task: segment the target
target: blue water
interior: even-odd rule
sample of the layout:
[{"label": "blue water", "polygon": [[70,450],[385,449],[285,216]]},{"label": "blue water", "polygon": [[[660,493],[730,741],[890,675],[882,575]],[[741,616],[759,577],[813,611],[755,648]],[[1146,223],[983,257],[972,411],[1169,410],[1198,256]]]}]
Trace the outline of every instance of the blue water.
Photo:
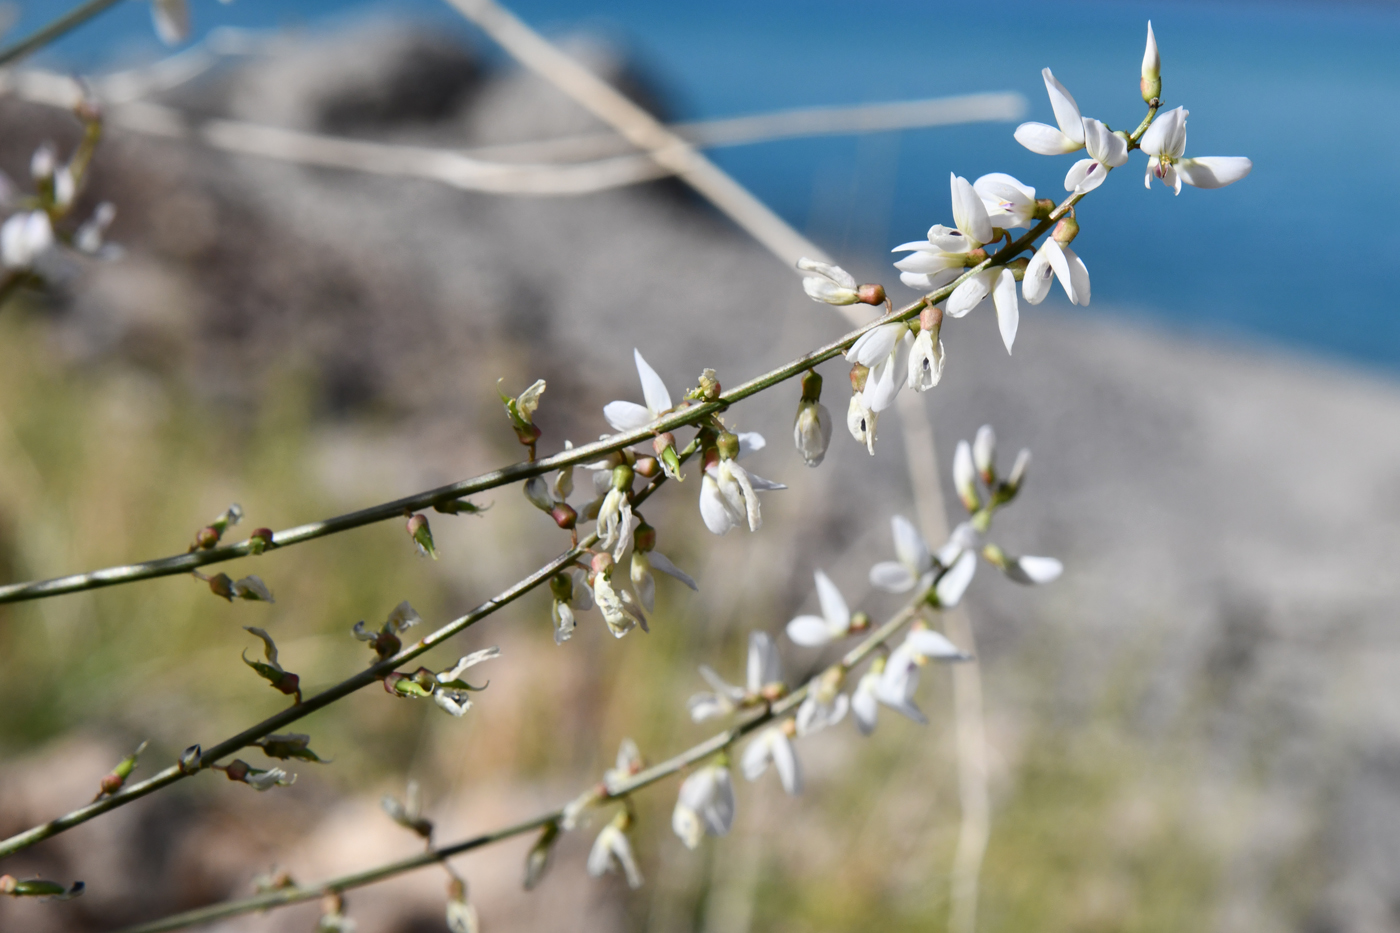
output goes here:
[{"label": "blue water", "polygon": [[[1183,328],[1239,335],[1400,371],[1400,328],[1389,280],[1400,235],[1387,219],[1400,205],[1393,165],[1400,154],[1400,122],[1392,118],[1400,92],[1400,8],[1362,3],[1002,2],[994,5],[826,0],[714,0],[701,4],[627,0],[516,0],[516,12],[551,35],[586,27],[626,44],[661,87],[676,118],[695,119],[782,108],[1016,89],[1031,101],[1030,119],[1053,122],[1038,71],[1047,64],[1075,95],[1083,111],[1122,129],[1137,125],[1143,110],[1136,86],[1146,21],[1151,16],[1163,55],[1165,104],[1190,108],[1188,155],[1248,155],[1256,164],[1252,176],[1224,190],[1143,190],[1140,153],[1081,205],[1078,250],[1091,272],[1096,305]],[[921,234],[933,222],[949,222],[947,175],[1008,171],[1052,198],[1063,196],[1062,177],[1075,157],[1038,157],[1013,142],[1009,123],[916,130],[859,139],[796,140],[715,151],[715,159],[772,206],[839,256],[862,260]],[[192,0],[197,34],[217,25],[314,29],[373,10],[416,17],[473,36],[447,8],[431,0],[387,4],[337,0],[239,0],[231,5]],[[47,63],[78,66],[156,56],[146,3],[131,0],[45,52]],[[15,34],[21,34],[72,5],[53,1],[28,5]]]}]

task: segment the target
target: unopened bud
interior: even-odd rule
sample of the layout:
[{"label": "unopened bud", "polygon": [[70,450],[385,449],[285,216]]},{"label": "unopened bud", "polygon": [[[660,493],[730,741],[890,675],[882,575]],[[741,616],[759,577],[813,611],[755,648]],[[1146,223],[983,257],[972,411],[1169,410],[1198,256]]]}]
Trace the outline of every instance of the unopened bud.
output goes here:
[{"label": "unopened bud", "polygon": [[982,549],[982,555],[987,561],[1003,571],[1007,569],[1008,563],[1008,559],[1005,553],[998,545],[988,542]]},{"label": "unopened bud", "polygon": [[432,557],[436,561],[438,557],[427,517],[421,513],[414,513],[408,520],[406,527],[409,535],[414,542],[420,554]]},{"label": "unopened bud", "polygon": [[1146,45],[1141,70],[1140,89],[1143,101],[1150,104],[1154,99],[1159,99],[1161,94],[1160,63],[1160,55],[1150,21],[1149,20]]},{"label": "unopened bud", "polygon": [[641,520],[633,534],[634,552],[649,552],[655,549],[657,536],[656,529],[645,521]]},{"label": "unopened bud", "polygon": [[219,543],[221,534],[211,526],[206,526],[197,533],[195,539],[197,549],[210,549],[214,547]]},{"label": "unopened bud", "polygon": [[870,615],[866,612],[862,610],[852,614],[851,619],[850,626],[848,631],[853,634],[865,631],[869,629],[872,623]]},{"label": "unopened bud", "polygon": [[1054,240],[1061,246],[1068,246],[1079,233],[1079,225],[1073,216],[1067,216],[1060,220],[1057,224],[1052,235]]},{"label": "unopened bud", "polygon": [[226,573],[220,573],[208,578],[208,584],[211,591],[216,595],[231,601],[234,597],[233,581]]},{"label": "unopened bud", "polygon": [[886,293],[881,284],[863,284],[857,289],[858,301],[870,305],[880,305],[885,303],[886,299]]},{"label": "unopened bud", "polygon": [[649,478],[656,476],[662,472],[661,467],[656,458],[643,455],[638,457],[633,467],[636,474]]},{"label": "unopened bud", "polygon": [[123,759],[115,766],[111,772],[103,777],[100,782],[101,793],[99,797],[103,794],[114,794],[119,790],[134,771],[139,759],[140,754],[144,751],[148,743],[143,741],[134,752]]},{"label": "unopened bud", "polygon": [[739,455],[740,446],[738,436],[731,432],[725,431],[719,434],[716,440],[716,448],[722,461],[734,459]]},{"label": "unopened bud", "polygon": [[268,528],[258,528],[253,531],[249,538],[248,543],[250,553],[254,555],[260,555],[266,550],[274,546],[274,532]]},{"label": "unopened bud", "polygon": [[570,530],[575,529],[578,517],[576,510],[566,503],[561,503],[550,509],[550,514],[560,529]]},{"label": "unopened bud", "polygon": [[186,748],[178,758],[178,767],[183,774],[192,774],[198,771],[201,766],[202,749],[199,743]]},{"label": "unopened bud", "polygon": [[560,833],[558,824],[550,821],[542,830],[540,836],[527,855],[523,885],[526,890],[532,890],[540,881],[548,868],[553,846]]},{"label": "unopened bud", "polygon": [[827,408],[815,399],[807,397],[804,388],[804,395],[800,401],[794,424],[794,445],[808,466],[815,467],[822,462],[828,449],[832,432],[832,418]]},{"label": "unopened bud", "polygon": [[990,488],[995,482],[995,454],[996,440],[993,428],[989,425],[983,425],[978,431],[974,441],[972,451],[974,464],[981,479]]}]

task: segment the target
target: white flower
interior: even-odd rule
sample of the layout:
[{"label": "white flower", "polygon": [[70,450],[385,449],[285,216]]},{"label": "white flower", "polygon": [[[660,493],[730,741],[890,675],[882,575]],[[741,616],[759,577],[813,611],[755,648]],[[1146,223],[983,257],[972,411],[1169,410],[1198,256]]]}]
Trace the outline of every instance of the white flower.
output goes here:
[{"label": "white flower", "polygon": [[878,326],[861,335],[844,356],[848,360],[866,366],[869,370],[863,391],[863,404],[872,411],[877,413],[886,410],[892,403],[904,381],[894,379],[894,373],[900,369],[899,353],[911,340],[908,325],[900,322]]},{"label": "white flower", "polygon": [[977,472],[984,482],[990,485],[994,479],[996,441],[995,432],[991,425],[985,423],[979,429],[975,437],[971,450],[972,460]]},{"label": "white flower", "polygon": [[1154,175],[1179,195],[1182,182],[1200,188],[1219,188],[1230,184],[1248,175],[1252,169],[1252,161],[1244,157],[1219,157],[1183,158],[1186,140],[1186,120],[1189,113],[1184,107],[1178,107],[1157,117],[1142,136],[1140,146],[1150,157],[1144,181],[1149,189]]},{"label": "white flower", "polygon": [[1087,269],[1082,261],[1070,247],[1061,245],[1051,237],[1046,239],[1029,262],[1023,277],[1023,295],[1029,304],[1038,305],[1048,294],[1052,276],[1058,278],[1067,295],[1072,303],[1088,306],[1090,299],[1090,283]]},{"label": "white flower", "polygon": [[453,667],[437,674],[436,678],[440,684],[449,684],[459,679],[466,670],[482,662],[498,658],[501,654],[499,647],[493,646],[486,649],[478,650],[460,658]]},{"label": "white flower", "polygon": [[1114,133],[1103,123],[1095,119],[1086,117],[1083,121],[1085,146],[1090,158],[1078,161],[1068,172],[1064,184],[1067,191],[1085,193],[1098,187],[1105,179],[1109,170],[1122,165],[1128,161],[1128,144],[1125,136]]},{"label": "white flower", "polygon": [[621,638],[639,623],[645,631],[647,627],[646,617],[629,590],[614,588],[607,574],[598,571],[593,577],[593,594],[597,605],[614,637]]},{"label": "white flower", "polygon": [[664,383],[652,367],[644,360],[639,351],[634,348],[634,359],[642,384],[645,406],[622,400],[610,402],[604,408],[604,417],[613,428],[620,432],[635,430],[653,422],[673,407],[671,398]]},{"label": "white flower", "polygon": [[976,482],[977,474],[970,445],[964,440],[960,440],[955,449],[952,473],[955,489],[965,508],[970,512],[976,512],[980,506]]},{"label": "white flower", "polygon": [[594,843],[587,859],[587,871],[593,877],[600,877],[614,868],[614,864],[620,867],[630,888],[635,889],[642,885],[643,880],[637,866],[625,831],[617,825],[616,821],[606,826],[599,834]]},{"label": "white flower", "polygon": [[1035,201],[1035,189],[1004,173],[989,173],[978,178],[973,184],[974,189],[982,200],[992,226],[1004,229],[1027,228],[1034,224],[1037,207]]},{"label": "white flower", "polygon": [[175,45],[181,43],[188,37],[190,29],[189,13],[186,0],[153,0],[151,9],[154,27],[161,41],[168,45]]},{"label": "white flower", "polygon": [[773,641],[765,632],[753,632],[750,636],[746,660],[746,686],[741,688],[725,681],[706,665],[700,665],[699,672],[715,691],[695,694],[688,701],[687,705],[693,721],[698,722],[734,712],[745,700],[759,696],[767,685],[782,683],[781,662]]},{"label": "white flower", "polygon": [[1084,128],[1080,111],[1074,99],[1047,67],[1041,71],[1059,129],[1037,122],[1029,122],[1019,125],[1014,134],[1015,139],[1028,149],[1043,155],[1067,154],[1083,147],[1085,143]]},{"label": "white flower", "polygon": [[1140,89],[1144,102],[1149,102],[1154,98],[1159,97],[1161,89],[1160,74],[1160,56],[1150,20],[1149,20],[1146,44],[1141,69]]},{"label": "white flower", "polygon": [[967,265],[968,253],[993,239],[993,227],[983,200],[965,178],[950,174],[950,185],[956,229],[936,225],[929,229],[927,241],[906,243],[894,248],[893,252],[913,251],[911,255],[894,264],[901,271],[901,281],[909,287],[930,291],[940,288],[956,279]]},{"label": "white flower", "polygon": [[[735,459],[716,459],[706,464],[702,482],[700,505],[701,514],[708,529],[715,534],[724,535],[732,528],[747,524],[751,531],[757,531],[762,521],[757,491],[780,490],[786,486],[749,473]],[[761,435],[750,433],[739,435],[739,457],[763,447],[765,442]]]},{"label": "white flower", "polygon": [[823,690],[810,693],[800,706],[796,718],[797,733],[801,736],[809,735],[842,721],[849,708],[849,699],[845,694],[835,693],[829,698],[823,697]]},{"label": "white flower", "polygon": [[691,774],[682,784],[672,819],[673,830],[689,849],[695,849],[706,834],[721,836],[728,833],[732,825],[735,807],[732,783],[728,769],[718,765],[708,765]]},{"label": "white flower", "polygon": [[939,383],[944,363],[944,347],[940,337],[936,339],[933,331],[921,329],[916,337],[909,357],[907,383],[908,387],[920,392],[926,391]]},{"label": "white flower", "polygon": [[800,402],[794,425],[794,444],[808,466],[815,467],[821,463],[827,451],[832,433],[832,419],[829,411],[820,401],[804,399]]},{"label": "white flower", "polygon": [[651,570],[654,569],[677,579],[694,591],[698,591],[698,584],[690,576],[679,569],[663,554],[657,551],[642,551],[634,549],[630,563],[630,577],[639,599],[644,607],[649,611],[654,611],[655,585]]},{"label": "white flower", "polygon": [[628,544],[632,528],[633,512],[628,489],[619,487],[615,484],[608,489],[598,512],[596,528],[599,539],[598,544],[601,549],[612,551],[615,561],[620,559]]},{"label": "white flower", "polygon": [[961,651],[944,636],[929,629],[918,628],[910,631],[903,642],[891,653],[879,682],[874,688],[875,698],[922,724],[927,720],[911,699],[917,689],[920,668],[930,659],[945,661],[970,661],[970,656]]},{"label": "white flower", "polygon": [[32,268],[37,260],[52,248],[54,242],[53,231],[48,214],[42,210],[15,214],[8,218],[0,228],[0,260],[5,268],[20,270]]},{"label": "white flower", "polygon": [[855,440],[866,445],[870,455],[874,456],[874,447],[879,413],[867,408],[863,393],[858,392],[852,395],[847,415],[847,428]]},{"label": "white flower", "polygon": [[934,566],[933,556],[922,536],[910,521],[903,516],[897,515],[891,518],[891,526],[897,560],[878,563],[871,568],[869,575],[870,583],[877,588],[892,593],[904,593],[914,589],[916,585],[926,588],[931,583]]},{"label": "white flower", "polygon": [[806,292],[813,300],[833,305],[847,305],[857,303],[860,299],[856,282],[852,276],[841,267],[803,257],[797,263],[797,267],[804,272],[811,274],[803,278],[803,285]]},{"label": "white flower", "polygon": [[465,691],[440,688],[435,690],[432,695],[435,704],[454,717],[460,717],[474,705]]},{"label": "white flower", "polygon": [[276,786],[288,786],[296,782],[296,774],[291,774],[280,768],[273,768],[268,770],[250,769],[242,780],[257,791],[265,791]]},{"label": "white flower", "polygon": [[765,729],[748,743],[741,760],[741,768],[747,780],[754,781],[766,771],[770,762],[774,765],[785,791],[792,795],[800,794],[802,787],[801,768],[788,735],[782,725]]},{"label": "white flower", "polygon": [[636,743],[631,738],[624,738],[620,744],[615,767],[606,771],[603,778],[604,785],[610,793],[616,793],[616,789],[622,786],[624,782],[640,772],[643,766],[643,761]]},{"label": "white flower", "polygon": [[1064,565],[1056,558],[1031,556],[1027,555],[1010,560],[1005,570],[1006,575],[1013,580],[1026,584],[1042,584],[1052,582],[1062,574]]},{"label": "white flower", "polygon": [[902,693],[893,693],[884,687],[884,672],[887,668],[886,659],[878,658],[861,678],[852,694],[850,703],[852,715],[860,732],[864,735],[872,734],[877,724],[878,706],[884,704],[920,724],[927,724],[927,718],[912,701],[912,686],[917,687],[917,678],[900,682]]},{"label": "white flower", "polygon": [[474,905],[462,898],[454,897],[447,901],[445,912],[445,921],[449,933],[479,933],[480,928],[478,916]]},{"label": "white flower", "polygon": [[979,272],[961,283],[949,297],[945,306],[945,314],[955,318],[964,316],[980,304],[991,294],[997,314],[999,331],[1007,351],[1011,352],[1019,322],[1019,309],[1016,292],[1014,274],[1009,268],[992,266]]},{"label": "white flower", "polygon": [[846,636],[850,629],[852,616],[847,604],[839,590],[826,574],[820,569],[815,571],[814,576],[822,616],[801,615],[791,620],[786,627],[787,636],[795,643],[806,646],[819,646]]}]

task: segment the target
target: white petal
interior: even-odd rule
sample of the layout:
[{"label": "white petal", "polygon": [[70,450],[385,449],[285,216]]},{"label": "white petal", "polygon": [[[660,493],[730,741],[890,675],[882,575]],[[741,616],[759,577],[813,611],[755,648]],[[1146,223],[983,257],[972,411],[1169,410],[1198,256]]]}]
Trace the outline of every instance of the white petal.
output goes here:
[{"label": "white petal", "polygon": [[1028,122],[1020,125],[1014,132],[1014,138],[1027,149],[1042,155],[1057,155],[1070,153],[1082,149],[1082,143],[1072,140],[1057,128],[1038,122]]},{"label": "white petal", "polygon": [[958,318],[964,316],[983,301],[989,295],[996,272],[993,268],[980,272],[966,280],[956,288],[949,298],[945,306],[946,314],[951,317]]},{"label": "white petal", "polygon": [[1051,582],[1058,578],[1063,572],[1063,564],[1058,560],[1050,557],[1022,556],[1009,564],[1006,572],[1008,577],[1018,582],[1029,584],[1043,584]]},{"label": "white petal", "polygon": [[770,748],[771,756],[784,790],[791,795],[801,794],[802,789],[802,779],[800,765],[796,757],[791,741],[781,731],[777,731]]},{"label": "white petal", "polygon": [[978,178],[973,184],[975,190],[985,199],[989,197],[998,200],[1017,200],[1034,201],[1035,189],[1021,182],[1011,175],[1004,173],[989,173]]},{"label": "white petal", "polygon": [[960,602],[975,573],[977,562],[977,556],[972,550],[966,550],[954,564],[939,580],[935,588],[940,605],[945,608],[952,608]]},{"label": "white petal", "polygon": [[1088,272],[1083,262],[1071,248],[1063,246],[1062,250],[1069,272],[1069,280],[1073,287],[1070,293],[1073,300],[1086,307],[1090,302],[1091,291]]},{"label": "white petal", "polygon": [[732,783],[728,770],[716,768],[714,779],[714,790],[709,806],[700,812],[708,830],[715,835],[726,835],[732,826],[735,809],[735,801]]},{"label": "white petal", "polygon": [[773,491],[784,490],[788,488],[785,484],[764,478],[748,471],[747,475],[748,480],[753,489],[757,491]]},{"label": "white petal", "polygon": [[1103,123],[1093,118],[1083,118],[1086,149],[1091,157],[1109,169],[1120,166],[1128,160],[1127,142],[1121,137],[1115,134]]},{"label": "white petal", "polygon": [[768,735],[764,733],[752,739],[745,748],[740,761],[741,770],[748,781],[755,781],[766,771],[771,757],[771,745],[768,739]]},{"label": "white petal", "polygon": [[727,714],[731,708],[713,693],[699,693],[690,697],[687,702],[689,713],[693,721],[698,723]]},{"label": "white petal", "polygon": [[743,459],[754,452],[764,449],[766,445],[766,438],[760,432],[738,432],[737,436],[739,444],[739,449],[735,459]]},{"label": "white petal", "polygon": [[1066,176],[1064,183],[1065,190],[1080,193],[1086,193],[1093,190],[1103,183],[1107,176],[1107,172],[1101,164],[1093,159],[1085,159],[1077,162],[1072,166]]},{"label": "white petal", "polygon": [[786,625],[786,632],[790,640],[797,644],[810,647],[815,647],[823,645],[833,640],[833,633],[826,620],[816,616],[804,615],[793,619]]},{"label": "white petal", "polygon": [[956,225],[966,236],[980,244],[990,242],[992,238],[992,227],[985,207],[981,199],[968,181],[960,176],[950,175],[951,181],[952,207]]},{"label": "white petal", "polygon": [[924,657],[943,660],[958,659],[967,659],[967,655],[941,633],[928,629],[915,629],[910,631],[904,642],[911,650]]},{"label": "white petal", "polygon": [[849,629],[851,615],[847,604],[839,590],[826,574],[821,570],[816,570],[814,576],[822,614],[831,629],[843,633]]},{"label": "white petal", "polygon": [[873,367],[887,359],[901,337],[908,329],[904,323],[893,323],[875,327],[862,335],[844,355],[847,360],[869,367]]},{"label": "white petal", "polygon": [[1049,256],[1046,247],[1055,242],[1049,239],[1036,252],[1029,263],[1023,277],[1023,296],[1028,304],[1035,305],[1041,303],[1048,293],[1053,275],[1053,270],[1049,263]]},{"label": "white petal", "polygon": [[782,681],[781,668],[777,650],[770,636],[763,632],[753,632],[750,636],[747,659],[746,682],[749,692],[757,693],[767,684]]},{"label": "white petal", "polygon": [[1080,111],[1073,97],[1053,75],[1048,67],[1041,71],[1056,119],[1063,134],[1073,142],[1082,145],[1084,141],[1084,130]]},{"label": "white petal", "polygon": [[1179,160],[1175,166],[1182,180],[1187,184],[1200,188],[1219,188],[1233,183],[1247,176],[1252,169],[1252,161],[1244,157],[1203,157]]},{"label": "white petal", "polygon": [[629,401],[618,400],[608,403],[604,408],[603,412],[605,418],[614,429],[621,432],[631,431],[644,426],[654,421],[655,417],[648,408]]},{"label": "white petal", "polygon": [[671,399],[664,383],[656,372],[644,359],[638,350],[634,348],[634,357],[642,385],[644,398],[653,418],[672,407]]},{"label": "white petal", "polygon": [[185,40],[189,33],[189,16],[186,0],[154,0],[151,10],[155,29],[162,42],[168,45],[175,45]]},{"label": "white petal", "polygon": [[[1159,114],[1140,139],[1140,148],[1150,156],[1168,155],[1174,158],[1180,156],[1184,149],[1185,135],[1185,122],[1188,112],[1182,107],[1178,107],[1163,114]],[[1173,152],[1173,147],[1179,142],[1182,148]]]},{"label": "white petal", "polygon": [[1072,303],[1088,303],[1079,301],[1076,290],[1076,283],[1066,256],[1067,248],[1061,247],[1055,240],[1051,239],[1045,242],[1041,249],[1045,254],[1050,265]]},{"label": "white petal", "polygon": [[895,262],[894,266],[902,271],[924,274],[936,274],[952,269],[961,269],[964,265],[964,255],[961,253],[930,249],[923,249]]},{"label": "white petal", "polygon": [[911,590],[917,581],[917,577],[908,566],[900,562],[887,561],[876,564],[870,570],[869,579],[872,586],[890,593],[903,593]]},{"label": "white petal", "polygon": [[999,273],[993,295],[998,321],[999,330],[1005,346],[1010,355],[1018,328],[1019,311],[1014,273],[1010,270],[1003,268]]},{"label": "white petal", "polygon": [[735,523],[714,479],[707,473],[703,476],[700,497],[700,511],[706,527],[714,534],[725,535]]},{"label": "white petal", "polygon": [[850,708],[859,730],[864,735],[871,735],[876,727],[878,715],[878,704],[874,689],[879,680],[879,675],[867,673],[862,678],[857,688],[851,695]]},{"label": "white petal", "polygon": [[695,580],[674,565],[665,555],[655,551],[651,551],[647,555],[652,568],[679,580],[693,590],[698,591],[698,585]]},{"label": "white petal", "polygon": [[895,379],[895,373],[899,368],[896,360],[892,357],[887,357],[885,362],[870,373],[863,393],[865,405],[873,412],[878,413],[887,409],[893,402],[904,383],[904,379]]},{"label": "white petal", "polygon": [[931,567],[931,556],[930,551],[922,536],[912,523],[902,515],[894,515],[891,520],[891,526],[895,552],[899,560],[916,573],[921,573]]}]

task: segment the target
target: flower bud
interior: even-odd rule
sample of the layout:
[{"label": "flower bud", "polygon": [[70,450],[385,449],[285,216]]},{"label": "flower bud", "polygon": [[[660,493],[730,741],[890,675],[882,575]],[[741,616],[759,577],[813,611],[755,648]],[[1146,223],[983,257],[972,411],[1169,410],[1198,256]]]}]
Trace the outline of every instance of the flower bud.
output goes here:
[{"label": "flower bud", "polygon": [[1076,219],[1072,216],[1066,216],[1057,223],[1052,235],[1054,240],[1061,246],[1069,246],[1078,234],[1080,229]]},{"label": "flower bud", "polygon": [[406,524],[407,531],[417,548],[420,555],[426,555],[437,561],[438,557],[427,517],[421,513],[416,513],[411,516]]},{"label": "flower bud", "polygon": [[638,456],[633,468],[636,473],[646,478],[654,477],[662,472],[660,464],[656,458],[648,456],[642,455]]},{"label": "flower bud", "polygon": [[123,759],[106,775],[100,781],[100,792],[98,796],[114,794],[120,789],[136,768],[140,755],[149,744],[143,741],[134,752]]},{"label": "flower bud", "polygon": [[603,552],[594,554],[591,559],[590,564],[591,569],[594,574],[600,574],[607,577],[610,573],[614,563],[612,556],[609,553]]},{"label": "flower bud", "polygon": [[1146,45],[1141,67],[1140,89],[1143,101],[1149,104],[1155,99],[1159,99],[1161,94],[1160,59],[1158,48],[1150,21],[1149,20]]},{"label": "flower bud", "polygon": [[55,172],[57,161],[57,156],[52,144],[44,143],[32,154],[30,170],[34,180],[40,182],[51,179]]},{"label": "flower bud", "polygon": [[538,380],[516,398],[511,398],[502,389],[503,378],[497,382],[498,394],[520,443],[531,448],[533,458],[533,448],[541,433],[540,429],[533,424],[533,415],[538,407],[540,397],[546,389],[545,380]]},{"label": "flower bud", "polygon": [[186,748],[180,755],[177,763],[181,772],[185,774],[192,774],[200,770],[201,765],[202,749],[199,743]]},{"label": "flower bud", "polygon": [[1035,200],[1035,211],[1033,220],[1044,220],[1049,218],[1057,206],[1055,201],[1043,198]]},{"label": "flower bud", "polygon": [[955,451],[953,470],[954,485],[961,502],[969,513],[975,513],[980,509],[981,503],[976,486],[976,472],[970,445],[964,440],[959,442]]},{"label": "flower bud", "polygon": [[656,436],[653,440],[653,448],[662,465],[663,470],[667,476],[678,481],[683,479],[680,470],[680,458],[675,446],[675,437],[669,431]]},{"label": "flower bud", "polygon": [[271,529],[263,527],[253,531],[248,540],[249,552],[254,555],[260,555],[266,550],[274,546],[274,533]]},{"label": "flower bud", "polygon": [[797,263],[797,267],[804,272],[812,273],[803,280],[804,291],[815,301],[837,306],[849,305],[862,300],[853,277],[844,269],[836,265],[802,257]]},{"label": "flower bud", "polygon": [[990,425],[983,425],[978,431],[973,444],[972,451],[974,464],[979,475],[984,483],[990,488],[995,482],[995,450],[996,442],[994,430]]},{"label": "flower bud", "polygon": [[557,822],[550,822],[544,826],[538,839],[526,857],[523,885],[526,891],[531,890],[540,882],[548,867],[554,844],[560,833]]},{"label": "flower bud", "polygon": [[882,285],[872,283],[862,285],[857,289],[858,301],[869,305],[880,305],[885,303],[886,299],[886,294]]},{"label": "flower bud", "polygon": [[862,610],[852,614],[851,619],[850,626],[848,630],[849,634],[856,634],[868,630],[872,623],[870,615],[866,612]]},{"label": "flower bud", "polygon": [[807,466],[816,467],[822,462],[828,449],[832,432],[832,420],[828,409],[818,401],[808,399],[805,395],[799,404],[794,426],[794,444]]},{"label": "flower bud", "polygon": [[863,391],[867,382],[870,368],[859,363],[854,363],[850,372],[850,383],[853,391],[858,393]]},{"label": "flower bud", "polygon": [[196,533],[195,543],[196,549],[211,549],[218,544],[221,536],[219,532],[211,526],[207,526]]},{"label": "flower bud", "polygon": [[576,527],[577,519],[577,511],[566,503],[561,503],[550,509],[550,514],[559,528],[566,530],[572,530]]},{"label": "flower bud", "polygon": [[233,583],[232,579],[225,573],[219,573],[206,579],[212,593],[231,602],[234,596]]},{"label": "flower bud", "polygon": [[657,536],[656,529],[644,520],[640,520],[638,525],[634,532],[633,539],[634,551],[639,552],[648,552],[655,549]]},{"label": "flower bud", "polygon": [[716,448],[721,460],[732,460],[738,456],[740,446],[738,436],[731,432],[725,431],[719,434],[716,440]]}]

